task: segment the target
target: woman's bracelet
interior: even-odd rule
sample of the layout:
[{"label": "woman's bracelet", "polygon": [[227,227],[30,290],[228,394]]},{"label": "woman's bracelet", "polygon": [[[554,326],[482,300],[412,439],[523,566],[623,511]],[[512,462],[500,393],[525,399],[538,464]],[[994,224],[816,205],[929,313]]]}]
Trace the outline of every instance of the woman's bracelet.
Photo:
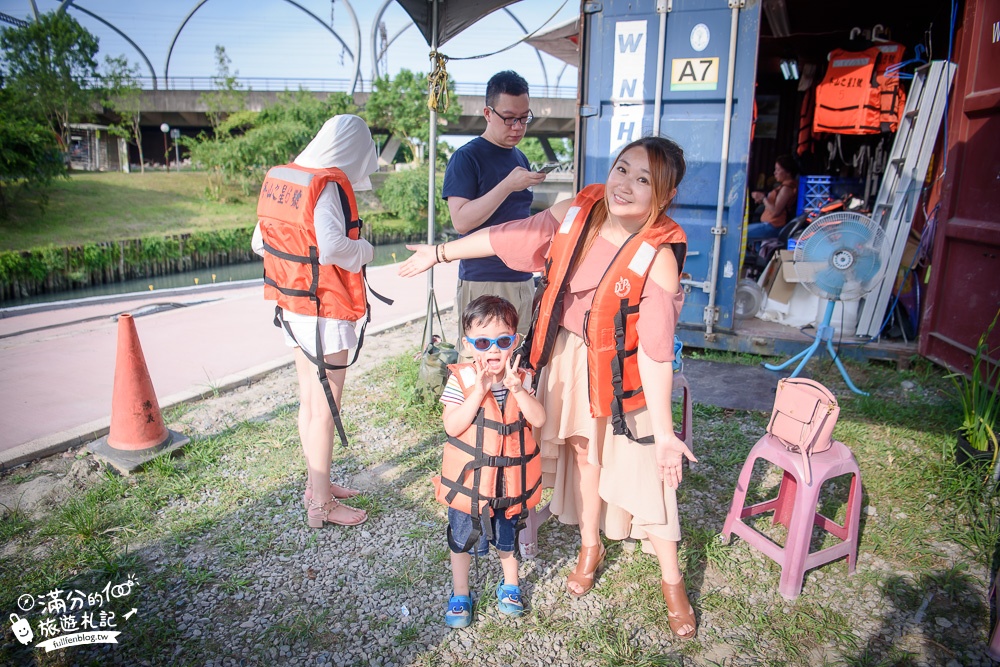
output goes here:
[{"label": "woman's bracelet", "polygon": [[440,261],[444,263],[448,263],[449,261],[446,255],[445,251],[445,247],[446,243],[443,243],[436,247],[440,248],[440,253],[441,259]]},{"label": "woman's bracelet", "polygon": [[436,263],[441,263],[440,255],[439,253],[440,243],[439,245],[435,245],[435,257]]}]

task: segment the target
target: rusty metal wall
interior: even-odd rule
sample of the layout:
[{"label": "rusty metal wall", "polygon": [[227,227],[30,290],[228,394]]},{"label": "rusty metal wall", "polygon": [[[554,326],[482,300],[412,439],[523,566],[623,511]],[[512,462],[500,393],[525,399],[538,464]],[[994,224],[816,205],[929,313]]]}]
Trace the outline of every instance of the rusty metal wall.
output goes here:
[{"label": "rusty metal wall", "polygon": [[[921,354],[950,368],[967,371],[970,364],[969,354],[1000,308],[1000,68],[996,64],[1000,59],[1000,3],[989,0],[966,0],[961,30],[957,39],[959,68],[952,95],[948,123],[948,162],[942,190],[942,202],[930,272],[930,282],[919,347]],[[992,346],[1000,346],[999,326],[990,338]]]}]

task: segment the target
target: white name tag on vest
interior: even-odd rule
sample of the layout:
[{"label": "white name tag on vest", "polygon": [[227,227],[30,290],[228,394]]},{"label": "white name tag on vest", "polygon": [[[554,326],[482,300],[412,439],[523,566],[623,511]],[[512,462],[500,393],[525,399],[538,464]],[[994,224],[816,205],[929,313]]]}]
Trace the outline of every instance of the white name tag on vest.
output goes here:
[{"label": "white name tag on vest", "polygon": [[558,233],[563,234],[569,233],[572,224],[580,210],[581,207],[577,206],[572,206],[567,212],[559,228]]},{"label": "white name tag on vest", "polygon": [[460,374],[463,386],[468,387],[472,386],[476,380],[476,374],[472,367],[467,367],[460,370]]},{"label": "white name tag on vest", "polygon": [[642,242],[629,264],[627,269],[639,275],[644,275],[648,269],[655,255],[655,248],[646,242]]},{"label": "white name tag on vest", "polygon": [[525,370],[522,385],[526,391],[530,391],[532,386],[532,375],[530,371]]}]

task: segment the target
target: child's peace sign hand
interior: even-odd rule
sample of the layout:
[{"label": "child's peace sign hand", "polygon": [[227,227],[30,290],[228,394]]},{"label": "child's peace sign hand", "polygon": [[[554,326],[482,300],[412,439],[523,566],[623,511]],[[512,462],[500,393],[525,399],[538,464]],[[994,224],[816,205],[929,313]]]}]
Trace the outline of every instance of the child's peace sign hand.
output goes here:
[{"label": "child's peace sign hand", "polygon": [[521,380],[518,375],[517,370],[519,366],[521,358],[519,353],[516,358],[510,358],[505,366],[505,374],[503,382],[506,388],[515,393],[522,384]]},{"label": "child's peace sign hand", "polygon": [[487,364],[476,359],[474,359],[472,363],[476,373],[475,385],[481,392],[484,397],[490,390],[492,382],[487,377]]}]

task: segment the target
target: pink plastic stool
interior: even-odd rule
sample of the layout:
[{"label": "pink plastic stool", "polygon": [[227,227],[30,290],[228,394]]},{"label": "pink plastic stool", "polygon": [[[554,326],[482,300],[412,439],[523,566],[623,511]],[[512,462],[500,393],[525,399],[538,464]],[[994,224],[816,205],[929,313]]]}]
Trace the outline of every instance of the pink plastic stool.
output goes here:
[{"label": "pink plastic stool", "polygon": [[1000,577],[1000,570],[998,570],[994,578],[994,583],[989,592],[989,597],[994,597],[996,606],[998,611],[998,617],[990,635],[986,654],[993,662],[1000,662],[1000,588],[997,581]]},{"label": "pink plastic stool", "polygon": [[[552,515],[547,503],[544,507],[537,507],[529,512],[524,527],[518,535],[519,548],[522,558],[529,559],[534,557],[538,554],[537,532],[542,523]],[[683,416],[680,430],[675,432],[678,438],[684,441],[690,449],[692,444],[691,426],[692,422],[692,404],[690,388],[686,379],[682,373],[675,372],[673,378],[673,390],[682,392]]]},{"label": "pink plastic stool", "polygon": [[[859,467],[849,448],[839,441],[834,441],[829,451],[811,455],[812,485],[805,484],[801,475],[801,455],[789,451],[773,436],[765,434],[751,450],[738,480],[732,504],[724,524],[723,539],[727,541],[733,532],[781,566],[779,592],[786,599],[793,600],[800,594],[805,572],[846,555],[848,574],[854,574],[857,555],[861,497],[861,477]],[[756,459],[764,459],[784,470],[777,498],[750,506],[743,507]],[[820,491],[824,482],[847,473],[852,474],[846,512],[845,525],[841,526],[817,511]],[[780,523],[788,529],[784,549],[740,519],[774,510],[772,523]],[[841,543],[813,553],[808,553],[814,524],[841,539]]]}]

